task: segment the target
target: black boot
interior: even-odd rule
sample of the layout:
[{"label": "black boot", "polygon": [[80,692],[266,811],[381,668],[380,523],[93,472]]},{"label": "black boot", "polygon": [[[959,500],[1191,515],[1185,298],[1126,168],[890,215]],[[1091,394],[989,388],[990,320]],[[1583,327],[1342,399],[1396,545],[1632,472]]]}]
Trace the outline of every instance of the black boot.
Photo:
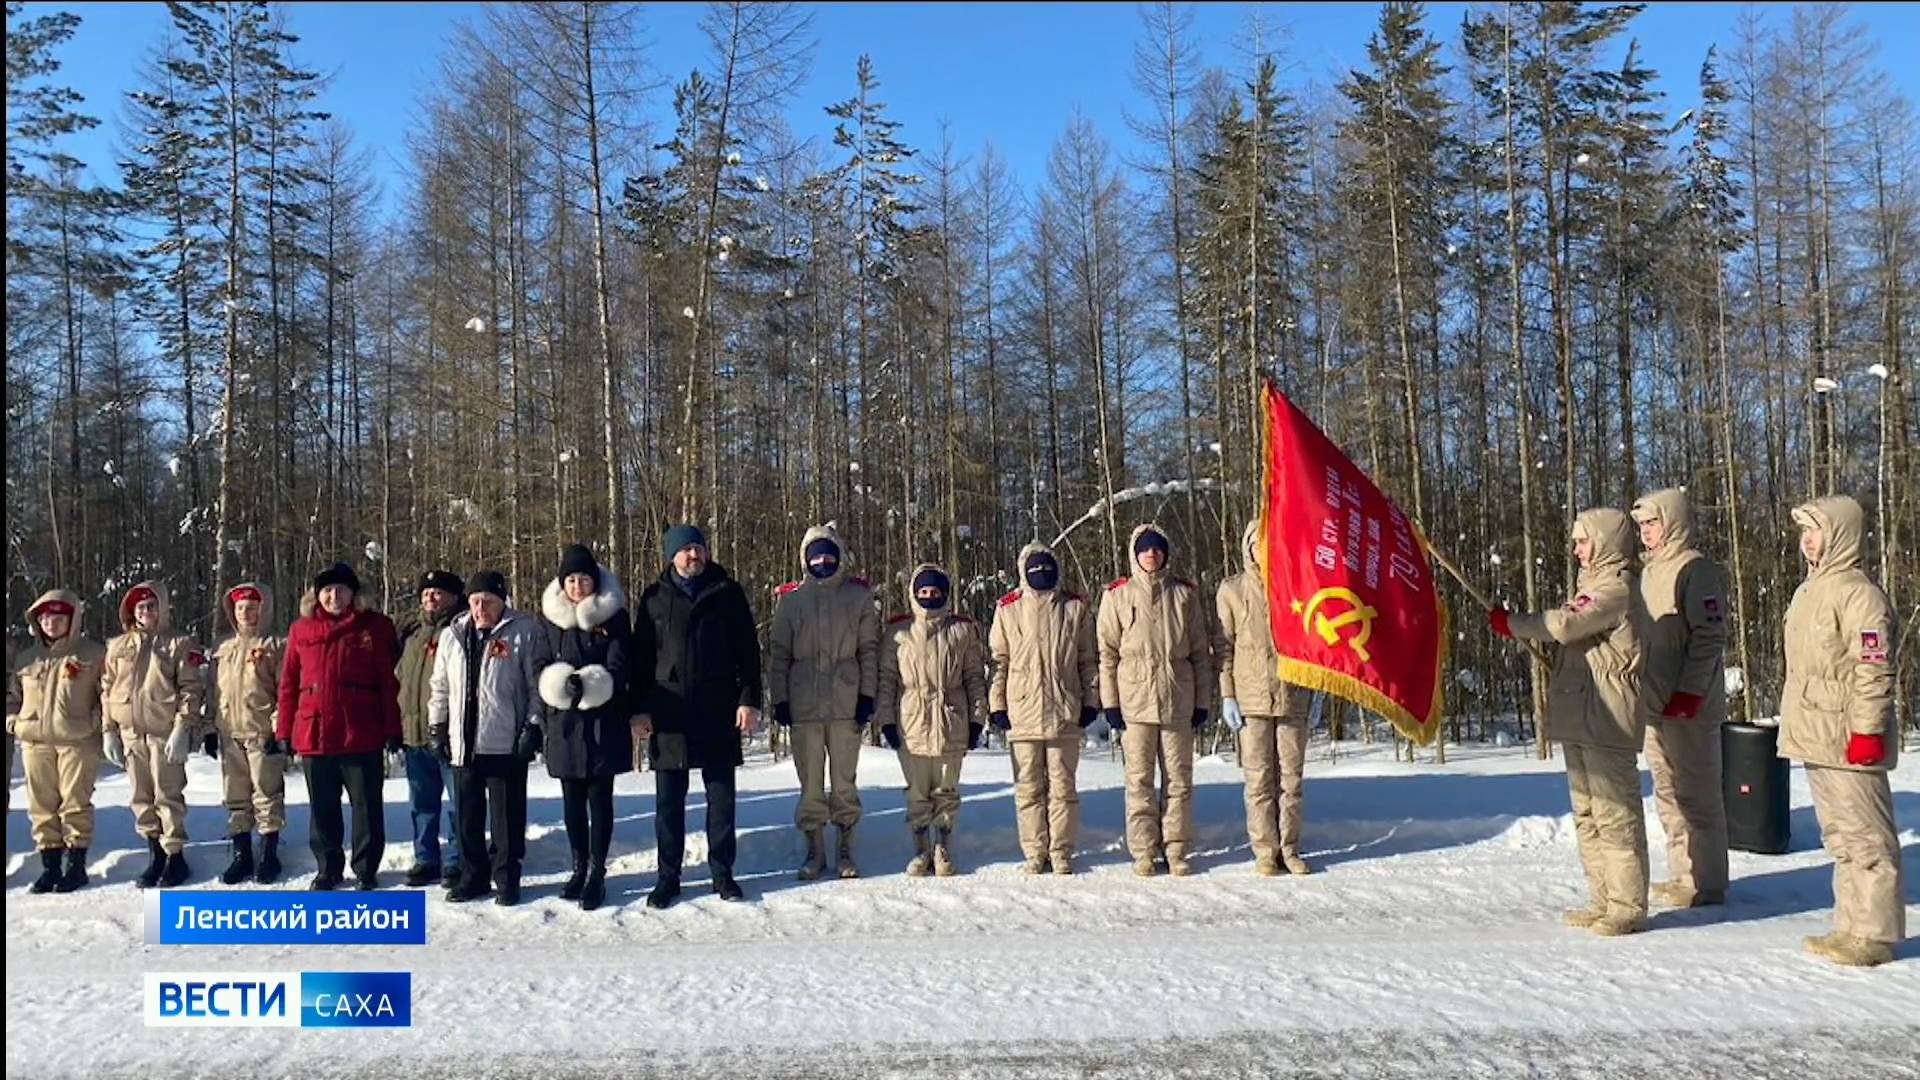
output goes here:
[{"label": "black boot", "polygon": [[183,852],[167,853],[162,875],[159,881],[160,886],[164,888],[176,887],[187,882],[191,872]]},{"label": "black boot", "polygon": [[415,863],[406,871],[405,884],[409,887],[417,888],[427,886],[438,882],[442,877],[441,867],[436,864]]},{"label": "black boot", "polygon": [[495,903],[499,906],[516,906],[520,901],[520,871],[516,869],[499,875],[496,882]]},{"label": "black boot", "polygon": [[277,854],[279,832],[270,832],[262,835],[262,849],[254,874],[254,880],[261,884],[269,884],[277,880],[282,868]]},{"label": "black boot", "polygon": [[88,883],[88,877],[85,866],[89,849],[82,847],[66,849],[66,864],[64,872],[55,887],[55,892],[64,893],[75,891]]},{"label": "black boot", "polygon": [[572,873],[560,893],[560,899],[574,901],[581,899],[588,870],[588,857],[584,851],[577,850],[573,852]]},{"label": "black boot", "polygon": [[678,877],[662,875],[646,900],[647,906],[658,910],[668,908],[680,894],[680,885]]},{"label": "black boot", "polygon": [[310,889],[316,891],[330,891],[337,888],[344,881],[344,853],[334,852],[324,857],[321,867],[310,884]]},{"label": "black boot", "polygon": [[251,878],[255,870],[250,834],[242,832],[230,835],[232,854],[229,865],[222,873],[220,879],[222,883],[231,886]]},{"label": "black boot", "polygon": [[450,891],[458,887],[462,880],[462,873],[458,864],[449,864],[444,867],[441,883],[443,888]]},{"label": "black boot", "polygon": [[588,867],[579,892],[579,907],[584,911],[595,910],[604,904],[606,894],[605,881],[605,862],[594,862]]},{"label": "black boot", "polygon": [[146,869],[140,874],[135,883],[138,888],[145,889],[155,887],[159,882],[165,867],[166,857],[158,837],[147,837],[147,843],[150,862]]},{"label": "black boot", "polygon": [[62,861],[65,851],[62,847],[45,848],[40,852],[43,868],[42,874],[30,885],[30,893],[43,894],[53,891],[60,879],[62,871]]},{"label": "black boot", "polygon": [[483,898],[491,892],[489,880],[485,872],[477,868],[463,866],[452,888],[446,892],[446,901],[453,903],[462,903]]},{"label": "black boot", "polygon": [[744,893],[733,876],[730,870],[717,868],[712,871],[714,892],[722,901],[731,902],[736,902],[744,900]]}]

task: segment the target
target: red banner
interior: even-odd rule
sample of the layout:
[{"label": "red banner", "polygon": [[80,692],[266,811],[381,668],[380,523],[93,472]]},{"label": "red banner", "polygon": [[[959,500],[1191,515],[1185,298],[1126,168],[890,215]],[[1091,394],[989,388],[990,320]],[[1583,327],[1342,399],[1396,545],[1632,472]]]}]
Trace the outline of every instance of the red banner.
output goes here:
[{"label": "red banner", "polygon": [[1358,467],[1270,382],[1263,392],[1265,467],[1261,558],[1280,677],[1290,684],[1331,693],[1387,717],[1406,738],[1425,746],[1437,737],[1444,706],[1442,682],[1449,622],[1433,578],[1424,535]]}]

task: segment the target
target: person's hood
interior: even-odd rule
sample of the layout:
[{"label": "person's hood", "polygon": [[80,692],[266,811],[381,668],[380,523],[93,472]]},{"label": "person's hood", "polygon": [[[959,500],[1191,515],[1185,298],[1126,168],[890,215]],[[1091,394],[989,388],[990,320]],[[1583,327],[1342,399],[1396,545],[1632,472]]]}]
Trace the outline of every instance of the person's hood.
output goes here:
[{"label": "person's hood", "polygon": [[[812,581],[822,585],[835,585],[848,578],[851,554],[834,524],[825,523],[810,527],[806,532],[799,546],[799,557],[802,573],[801,582]],[[820,539],[831,540],[840,549],[840,560],[834,574],[827,578],[814,578],[807,562],[806,550],[811,544]]]},{"label": "person's hood", "polygon": [[1572,533],[1572,540],[1589,539],[1594,547],[1586,573],[1607,573],[1631,566],[1637,547],[1637,530],[1629,515],[1613,508],[1593,508],[1581,512],[1576,518]]},{"label": "person's hood", "polygon": [[261,618],[258,628],[252,632],[264,635],[270,633],[274,623],[274,595],[271,588],[266,583],[249,581],[239,583],[225,591],[221,596],[220,609],[224,625],[237,633],[241,632],[235,617],[232,593],[241,588],[252,588],[260,592],[262,604]]},{"label": "person's hood", "polygon": [[[924,562],[913,568],[906,580],[904,588],[909,612],[918,620],[929,620],[943,616],[951,612],[953,600],[952,593],[953,587],[951,575],[936,563]],[[934,609],[926,609],[920,605],[915,595],[914,581],[923,573],[928,571],[937,572],[947,577],[949,584],[947,592],[941,605]]]},{"label": "person's hood", "polygon": [[1662,544],[1658,550],[1647,552],[1645,556],[1649,561],[1658,561],[1675,557],[1693,547],[1694,515],[1690,501],[1683,489],[1671,488],[1654,492],[1635,501],[1631,509],[1631,518],[1634,522],[1659,521],[1665,528]]},{"label": "person's hood", "polygon": [[164,632],[171,627],[171,613],[169,593],[165,585],[157,581],[143,581],[133,586],[123,595],[119,607],[119,619],[123,630],[130,633],[138,629],[134,619],[134,595],[142,590],[151,590],[156,598],[158,609],[158,616],[153,632]]},{"label": "person's hood", "polygon": [[1247,524],[1243,532],[1241,549],[1245,568],[1249,573],[1258,576],[1263,568],[1263,536],[1260,522],[1256,520]]},{"label": "person's hood", "polygon": [[604,624],[617,613],[627,608],[628,598],[618,577],[609,567],[603,565],[598,568],[598,586],[593,594],[576,603],[567,598],[561,578],[552,578],[542,594],[541,609],[547,621],[562,629],[591,629]]},{"label": "person's hood", "polygon": [[68,632],[61,642],[71,642],[80,635],[81,619],[85,611],[85,606],[77,593],[62,589],[54,589],[44,593],[27,609],[27,620],[32,637],[44,647],[52,647],[54,643],[48,641],[39,629],[37,618],[40,609],[52,603],[63,602],[73,609]]},{"label": "person's hood", "polygon": [[1818,527],[1824,535],[1824,545],[1820,564],[1816,567],[1809,566],[1808,578],[1858,570],[1861,564],[1865,525],[1865,511],[1855,499],[1843,495],[1821,498],[1797,507],[1792,513],[1792,519],[1803,527]]},{"label": "person's hood", "polygon": [[[1014,572],[1017,585],[1016,592],[1023,596],[1040,595],[1028,585],[1025,572],[1026,563],[1033,555],[1046,554],[1053,557],[1057,566],[1059,562],[1058,554],[1048,545],[1036,540],[1028,543],[1021,550],[1014,565]],[[1053,593],[1057,595],[1064,591],[1064,582],[1057,583]]]},{"label": "person's hood", "polygon": [[1155,580],[1170,575],[1174,556],[1174,550],[1165,530],[1154,523],[1148,522],[1136,527],[1132,532],[1128,542],[1127,552],[1131,574],[1147,574],[1139,565],[1136,553],[1136,547],[1141,535],[1152,532],[1167,540],[1167,553],[1161,569],[1150,576]]}]

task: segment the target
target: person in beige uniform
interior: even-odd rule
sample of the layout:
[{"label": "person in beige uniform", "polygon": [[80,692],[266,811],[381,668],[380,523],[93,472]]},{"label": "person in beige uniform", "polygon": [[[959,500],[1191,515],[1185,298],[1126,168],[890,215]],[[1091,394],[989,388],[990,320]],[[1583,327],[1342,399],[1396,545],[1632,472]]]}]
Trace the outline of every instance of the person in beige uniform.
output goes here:
[{"label": "person in beige uniform", "polygon": [[1640,634],[1644,625],[1633,561],[1635,526],[1624,512],[1603,507],[1579,513],[1572,531],[1573,552],[1581,568],[1574,596],[1561,609],[1540,613],[1511,613],[1500,607],[1488,613],[1491,627],[1499,636],[1555,644],[1545,716],[1545,736],[1563,747],[1579,852],[1589,887],[1589,906],[1565,913],[1565,923],[1609,937],[1641,932],[1648,927],[1648,848],[1637,755],[1646,733],[1639,707]]},{"label": "person in beige uniform", "polygon": [[987,688],[980,628],[972,618],[950,610],[951,580],[942,568],[925,562],[915,568],[907,589],[910,613],[890,620],[881,640],[876,715],[884,739],[900,756],[907,784],[907,823],[917,851],[905,872],[919,878],[930,871],[944,878],[957,873],[950,846],[960,804],[959,779],[965,752],[977,748],[987,714]]},{"label": "person in beige uniform", "polygon": [[[220,881],[232,886],[250,878],[264,884],[276,880],[281,868],[277,852],[280,831],[285,825],[284,776],[288,761],[286,749],[275,736],[279,682],[285,651],[285,638],[270,631],[274,603],[269,586],[249,581],[231,588],[221,600],[221,614],[235,632],[218,643],[213,651],[213,674],[209,686],[214,731],[205,737],[208,751],[222,760],[224,804],[229,813],[230,862]],[[251,835],[257,827],[263,849],[256,866]]]},{"label": "person in beige uniform", "polygon": [[1099,709],[1099,660],[1094,611],[1082,596],[1059,588],[1059,564],[1052,550],[1033,542],[1022,549],[1017,565],[1021,586],[1001,598],[988,636],[993,663],[988,692],[992,726],[1007,734],[1015,779],[1015,806],[1025,873],[1070,875],[1079,822],[1077,771],[1084,729],[1093,724]]},{"label": "person in beige uniform", "polygon": [[1893,612],[1884,591],[1860,569],[1865,512],[1852,497],[1823,498],[1793,510],[1809,572],[1789,605],[1784,621],[1786,674],[1782,697],[1778,754],[1803,763],[1825,846],[1834,861],[1834,932],[1805,940],[1807,951],[1847,966],[1875,966],[1889,962],[1906,932],[1902,863],[1888,773],[1897,763],[1900,738],[1894,715]]},{"label": "person in beige uniform", "polygon": [[27,620],[35,640],[17,655],[8,688],[6,730],[20,742],[33,840],[44,870],[29,888],[32,893],[71,892],[87,884],[86,861],[94,829],[93,793],[101,756],[101,712],[98,686],[104,667],[105,649],[79,631],[83,604],[75,593],[57,589],[44,594],[28,609]]},{"label": "person in beige uniform", "polygon": [[767,689],[777,723],[788,727],[801,794],[796,811],[796,826],[806,837],[807,853],[798,875],[801,880],[815,880],[825,869],[824,827],[830,822],[838,829],[836,872],[842,879],[859,876],[853,857],[853,832],[863,812],[856,783],[862,730],[872,718],[877,690],[879,626],[871,588],[863,579],[846,575],[847,558],[833,524],[810,527],[801,544],[804,579],[780,586],[770,635]]},{"label": "person in beige uniform", "polygon": [[1728,635],[1725,578],[1719,567],[1693,546],[1693,512],[1684,491],[1669,488],[1637,500],[1631,509],[1644,549],[1640,589],[1647,619],[1642,645],[1639,708],[1648,727],[1645,745],[1653,777],[1656,809],[1667,837],[1669,880],[1652,886],[1652,896],[1678,908],[1724,904],[1728,885],[1728,837],[1722,790],[1721,728],[1727,713],[1722,659]]},{"label": "person in beige uniform", "polygon": [[1207,718],[1207,703],[1199,697],[1213,682],[1210,623],[1197,585],[1169,573],[1170,549],[1166,536],[1156,525],[1146,524],[1135,529],[1129,544],[1138,573],[1109,584],[1097,617],[1101,696],[1105,721],[1122,736],[1126,776],[1127,841],[1137,875],[1152,876],[1163,866],[1176,877],[1191,873],[1188,850],[1192,834],[1192,783],[1195,734]]},{"label": "person in beige uniform", "polygon": [[151,863],[135,881],[139,888],[179,886],[191,872],[184,856],[186,841],[185,765],[199,733],[207,655],[192,638],[171,629],[168,595],[164,585],[149,581],[133,586],[120,602],[119,615],[124,633],[107,642],[105,671],[100,686],[106,721],[104,745],[107,758],[126,770],[132,786],[131,807],[139,834],[147,841]]},{"label": "person in beige uniform", "polygon": [[1311,866],[1298,854],[1303,814],[1303,775],[1308,735],[1310,697],[1293,692],[1277,675],[1278,659],[1273,644],[1265,582],[1261,570],[1261,534],[1258,520],[1247,525],[1241,538],[1246,570],[1222,583],[1216,595],[1217,632],[1215,655],[1218,664],[1222,719],[1236,735],[1244,773],[1248,836],[1255,855],[1255,871],[1264,876],[1311,874]]}]

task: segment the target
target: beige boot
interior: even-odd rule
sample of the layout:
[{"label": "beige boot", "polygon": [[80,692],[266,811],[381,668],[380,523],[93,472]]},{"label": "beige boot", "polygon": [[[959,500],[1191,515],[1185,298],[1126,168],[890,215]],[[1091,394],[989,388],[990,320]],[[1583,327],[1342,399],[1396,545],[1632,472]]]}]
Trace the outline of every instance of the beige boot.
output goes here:
[{"label": "beige boot", "polygon": [[1893,958],[1891,944],[1850,936],[1842,939],[1825,954],[1829,959],[1838,964],[1851,967],[1875,967],[1889,963]]},{"label": "beige boot", "polygon": [[1060,851],[1053,854],[1050,859],[1052,873],[1058,876],[1072,876],[1075,872],[1070,852]]},{"label": "beige boot", "polygon": [[952,831],[948,829],[935,829],[934,834],[933,858],[935,875],[941,877],[951,877],[957,873],[957,867],[951,855],[951,845]]},{"label": "beige boot", "polygon": [[906,867],[906,876],[918,878],[928,876],[932,865],[932,851],[927,829],[918,829],[913,832],[916,854]]},{"label": "beige boot", "polygon": [[812,881],[819,878],[824,868],[825,851],[820,828],[806,830],[807,846],[807,853],[797,876],[800,881]]},{"label": "beige boot", "polygon": [[1185,846],[1169,846],[1166,850],[1167,869],[1170,876],[1181,877],[1191,876],[1192,868],[1187,856]]},{"label": "beige boot", "polygon": [[1649,928],[1650,922],[1645,915],[1609,914],[1598,919],[1589,926],[1595,934],[1605,937],[1615,937],[1641,933]]},{"label": "beige boot", "polygon": [[1156,876],[1159,872],[1159,868],[1154,859],[1149,856],[1134,859],[1133,871],[1137,877],[1148,878]]},{"label": "beige boot", "polygon": [[853,879],[859,877],[859,871],[854,861],[852,852],[853,840],[853,826],[843,826],[838,829],[837,872],[841,879]]},{"label": "beige boot", "polygon": [[1266,877],[1273,877],[1280,876],[1283,872],[1281,862],[1277,857],[1265,854],[1257,855],[1254,867],[1256,874]]},{"label": "beige boot", "polygon": [[1834,953],[1846,940],[1847,935],[1837,932],[1833,932],[1825,935],[1803,938],[1803,947],[1808,953],[1828,959],[1833,959]]},{"label": "beige boot", "polygon": [[1049,872],[1050,866],[1048,857],[1042,853],[1028,857],[1022,867],[1022,872],[1028,875],[1041,875]]},{"label": "beige boot", "polygon": [[1572,909],[1563,913],[1562,919],[1564,924],[1569,927],[1579,929],[1586,929],[1591,927],[1605,916],[1605,912],[1596,906],[1579,909]]},{"label": "beige boot", "polygon": [[1288,853],[1283,856],[1284,863],[1289,873],[1295,876],[1308,876],[1314,872],[1311,866],[1296,853]]}]

